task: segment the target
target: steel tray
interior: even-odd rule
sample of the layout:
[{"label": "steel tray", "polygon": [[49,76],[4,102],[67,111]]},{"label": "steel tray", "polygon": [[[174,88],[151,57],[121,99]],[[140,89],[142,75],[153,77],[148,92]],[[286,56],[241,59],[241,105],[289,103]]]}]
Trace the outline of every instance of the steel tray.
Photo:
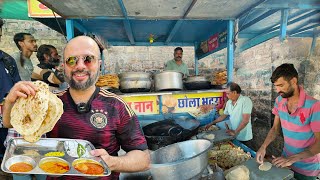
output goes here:
[{"label": "steel tray", "polygon": [[[14,138],[9,141],[2,161],[1,168],[4,172],[18,174],[45,174],[51,176],[61,176],[65,175],[74,176],[84,176],[89,177],[108,176],[112,173],[107,165],[100,157],[94,157],[88,152],[96,148],[88,141],[79,139],[48,138],[41,138],[38,142],[32,143],[27,142],[22,138]],[[41,159],[46,158],[45,154],[56,151],[60,152],[64,152],[64,156],[58,157],[68,162],[70,168],[66,173],[60,174],[48,173],[42,170],[38,165]],[[103,174],[99,175],[95,175],[85,174],[79,172],[72,166],[72,162],[77,159],[79,159],[77,152],[78,143],[85,147],[86,152],[84,154],[81,158],[85,158],[93,160],[98,162],[103,165],[105,170]],[[13,172],[9,170],[10,165],[16,162],[10,162],[13,156],[18,159],[23,158],[28,162],[35,165],[34,169],[28,172]]]}]

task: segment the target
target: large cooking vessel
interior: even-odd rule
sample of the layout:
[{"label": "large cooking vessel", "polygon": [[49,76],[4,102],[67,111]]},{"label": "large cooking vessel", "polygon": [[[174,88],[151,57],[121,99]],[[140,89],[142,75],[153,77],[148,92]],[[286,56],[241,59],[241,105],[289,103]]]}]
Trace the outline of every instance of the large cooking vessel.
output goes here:
[{"label": "large cooking vessel", "polygon": [[199,179],[206,168],[208,164],[208,152],[212,145],[210,141],[201,139],[196,140],[190,140],[173,144],[162,148],[155,151],[151,153],[151,166],[150,170],[153,180],[159,180],[167,179],[174,180],[195,179]]},{"label": "large cooking vessel", "polygon": [[173,71],[164,71],[154,75],[155,86],[155,90],[157,91],[172,90],[181,90],[183,89],[183,85],[182,80],[183,74],[179,72]]},{"label": "large cooking vessel", "polygon": [[151,74],[143,72],[125,72],[127,73],[122,73],[119,75],[120,81],[120,91],[125,93],[136,92],[146,92],[150,91],[151,85]]},{"label": "large cooking vessel", "polygon": [[189,90],[193,90],[210,89],[211,87],[211,83],[206,77],[202,76],[191,76],[189,77],[188,77],[184,83],[185,88]]},{"label": "large cooking vessel", "polygon": [[200,122],[194,119],[190,119],[176,118],[175,120],[171,119],[163,120],[158,122],[152,123],[142,128],[147,141],[149,149],[154,150],[158,149],[165,146],[188,139],[197,133],[199,128]]}]

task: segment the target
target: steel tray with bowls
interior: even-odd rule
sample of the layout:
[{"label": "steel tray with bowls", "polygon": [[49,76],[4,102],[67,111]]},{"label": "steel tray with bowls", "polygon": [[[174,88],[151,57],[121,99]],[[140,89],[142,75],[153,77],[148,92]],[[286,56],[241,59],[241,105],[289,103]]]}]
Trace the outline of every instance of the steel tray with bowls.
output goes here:
[{"label": "steel tray with bowls", "polygon": [[[72,176],[80,176],[93,177],[108,176],[112,173],[106,163],[99,157],[92,156],[89,152],[95,148],[89,141],[77,139],[46,138],[41,138],[37,143],[30,143],[21,138],[13,138],[8,143],[7,148],[2,161],[1,168],[5,173],[24,174],[45,174],[51,176],[61,176],[65,175]],[[25,165],[31,167],[31,171],[23,171]],[[17,165],[22,165],[22,171],[15,171],[19,169]],[[46,169],[47,162],[49,164]],[[49,167],[53,167],[51,171]],[[101,173],[96,173],[98,171]]]}]

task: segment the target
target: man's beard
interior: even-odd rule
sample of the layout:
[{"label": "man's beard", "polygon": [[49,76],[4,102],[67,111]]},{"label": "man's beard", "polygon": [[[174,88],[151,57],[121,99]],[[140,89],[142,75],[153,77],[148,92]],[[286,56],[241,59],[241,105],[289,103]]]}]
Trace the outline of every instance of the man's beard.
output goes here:
[{"label": "man's beard", "polygon": [[293,96],[294,94],[294,89],[291,85],[290,83],[289,90],[286,92],[284,92],[280,91],[279,94],[282,93],[281,97],[282,96],[284,98],[288,98]]},{"label": "man's beard", "polygon": [[56,59],[52,57],[50,57],[49,61],[49,65],[50,64],[53,66],[59,66],[60,62],[60,59]]},{"label": "man's beard", "polygon": [[176,62],[177,61],[179,61],[183,58],[179,57],[176,57],[178,58],[174,58]]},{"label": "man's beard", "polygon": [[[99,74],[99,72],[98,72],[93,76],[95,77],[92,77],[90,72],[88,71],[81,71],[77,70],[79,71],[71,72],[71,77],[69,77],[69,76],[65,74],[65,81],[69,84],[70,88],[77,90],[85,90],[94,85],[96,82],[98,78]],[[89,76],[88,80],[86,82],[82,83],[81,82],[79,83],[75,81],[72,77],[75,73],[83,73],[83,72],[87,73]]]}]

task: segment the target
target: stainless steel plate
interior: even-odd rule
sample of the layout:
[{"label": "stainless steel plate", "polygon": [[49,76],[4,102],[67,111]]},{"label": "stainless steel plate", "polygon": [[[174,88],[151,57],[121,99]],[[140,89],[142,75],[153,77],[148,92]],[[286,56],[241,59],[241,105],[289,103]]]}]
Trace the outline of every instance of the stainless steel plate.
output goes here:
[{"label": "stainless steel plate", "polygon": [[[77,139],[48,138],[41,138],[38,142],[34,143],[30,143],[26,141],[22,138],[12,138],[8,143],[8,145],[2,161],[1,168],[4,172],[18,174],[44,174],[52,176],[62,176],[64,175],[75,176],[98,177],[96,176],[81,173],[75,169],[72,165],[72,161],[79,159],[77,152],[78,143],[82,145],[85,149],[85,153],[80,157],[83,158],[90,159],[99,162],[104,168],[104,173],[97,176],[108,176],[112,173],[107,165],[100,157],[96,157],[92,156],[89,152],[95,148],[89,141]],[[47,173],[39,167],[39,162],[43,159],[54,156],[44,156],[50,152],[63,152],[64,156],[58,158],[66,161],[70,166],[70,170],[65,173],[61,174]],[[34,166],[34,169],[28,172],[13,172],[8,169],[13,164],[18,162],[26,162]]]}]

